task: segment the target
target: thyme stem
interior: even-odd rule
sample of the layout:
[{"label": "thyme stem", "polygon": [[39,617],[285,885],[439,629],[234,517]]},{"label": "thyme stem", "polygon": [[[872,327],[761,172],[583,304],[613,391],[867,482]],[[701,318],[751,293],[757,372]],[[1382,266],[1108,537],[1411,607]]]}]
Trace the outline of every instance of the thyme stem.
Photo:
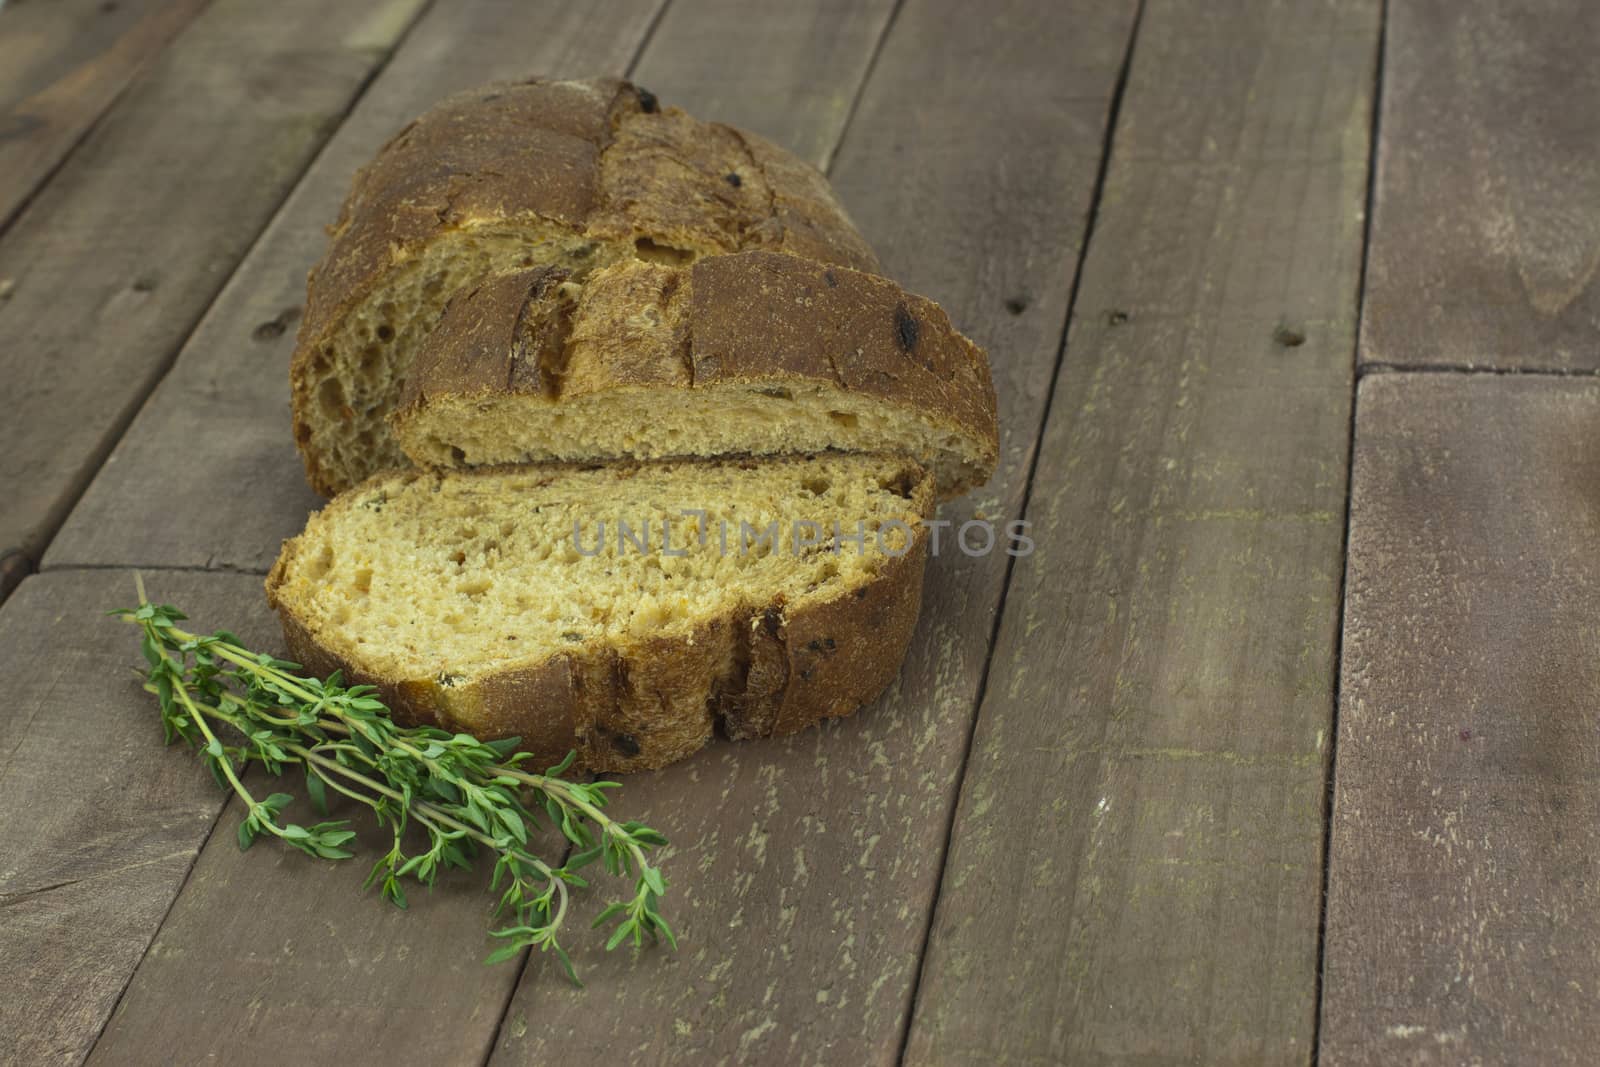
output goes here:
[{"label": "thyme stem", "polygon": [[[176,626],[185,616],[172,606],[149,603],[139,582],[139,607],[112,613],[138,627],[147,662],[145,688],[157,696],[168,740],[181,739],[193,746],[221,785],[238,795],[249,809],[237,832],[242,849],[265,833],[314,856],[337,861],[354,856],[345,846],[356,836],[344,820],[300,826],[282,815],[294,798],[282,792],[258,800],[245,785],[238,771],[251,762],[280,777],[291,765],[303,769],[309,798],[324,811],[326,788],[365,806],[393,833],[393,846],[374,865],[367,884],[380,883],[383,897],[404,908],[403,879],[431,886],[442,868],[469,867],[480,849],[494,858],[491,889],[505,885],[499,908],[512,922],[490,934],[504,942],[487,959],[508,960],[531,948],[554,953],[575,983],[572,962],[558,939],[568,916],[571,887],[588,885],[580,871],[599,862],[610,875],[633,879],[633,893],[604,907],[593,925],[614,924],[606,947],[658,938],[675,945],[674,935],[657,908],[667,885],[650,854],[667,843],[662,835],[638,822],[619,823],[605,810],[613,781],[580,782],[561,777],[574,757],[541,775],[522,768],[529,755],[515,751],[517,739],[487,742],[429,727],[402,727],[395,723],[371,686],[344,686],[337,674],[324,680],[298,674],[298,665],[253,652],[227,631],[202,636]],[[530,829],[537,827],[541,810],[573,847],[566,861],[555,867],[529,851]],[[408,854],[403,832],[412,824],[426,836],[427,850]],[[213,724],[238,737],[230,744]]]}]

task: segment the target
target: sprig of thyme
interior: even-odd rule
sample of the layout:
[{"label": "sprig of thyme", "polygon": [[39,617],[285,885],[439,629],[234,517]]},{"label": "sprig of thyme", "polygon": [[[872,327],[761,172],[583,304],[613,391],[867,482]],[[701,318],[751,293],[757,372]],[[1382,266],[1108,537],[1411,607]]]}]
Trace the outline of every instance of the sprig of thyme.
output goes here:
[{"label": "sprig of thyme", "polygon": [[[181,739],[197,749],[221,787],[232,790],[247,807],[237,835],[241,849],[266,835],[323,860],[351,859],[347,845],[355,836],[346,819],[301,826],[282,817],[291,795],[279,791],[258,799],[244,783],[240,771],[252,761],[278,777],[295,765],[302,769],[308,798],[326,816],[328,789],[364,804],[393,835],[392,847],[376,862],[366,882],[397,906],[406,907],[405,878],[431,887],[442,868],[469,868],[480,850],[494,855],[491,890],[504,886],[497,914],[510,916],[508,925],[490,934],[504,941],[484,962],[513,959],[527,947],[554,953],[573,982],[577,973],[558,939],[567,918],[570,889],[588,885],[580,871],[598,862],[611,876],[633,879],[633,895],[608,904],[592,925],[614,924],[606,948],[660,938],[677,947],[672,931],[657,909],[668,885],[649,855],[667,839],[638,821],[617,822],[605,810],[611,781],[577,782],[563,778],[575,754],[540,775],[524,768],[530,755],[515,751],[518,738],[487,742],[429,727],[400,727],[370,686],[342,686],[338,673],[324,680],[303,676],[298,665],[250,650],[227,630],[201,636],[181,629],[182,611],[148,602],[139,582],[139,607],[111,613],[139,627],[147,667],[145,688],[158,696],[167,743]],[[539,825],[539,810],[573,847],[564,862],[554,867],[529,851],[529,832]],[[404,831],[412,824],[425,832],[428,848],[407,854]]]}]

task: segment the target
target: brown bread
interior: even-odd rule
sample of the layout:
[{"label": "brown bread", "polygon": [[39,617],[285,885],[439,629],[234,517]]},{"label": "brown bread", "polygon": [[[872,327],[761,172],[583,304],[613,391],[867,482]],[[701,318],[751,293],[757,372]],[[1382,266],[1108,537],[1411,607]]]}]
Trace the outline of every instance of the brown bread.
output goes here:
[{"label": "brown bread", "polygon": [[494,273],[542,265],[559,266],[579,279],[593,269],[623,261],[681,263],[749,248],[785,252],[828,264],[875,272],[877,261],[815,169],[760,138],[720,124],[699,122],[628,83],[616,80],[536,81],[477,89],[448,99],[400,131],[356,177],[323,261],[313,270],[291,370],[295,436],[313,487],[328,496],[377,471],[406,463],[385,422],[404,386],[412,357],[453,293]]}]

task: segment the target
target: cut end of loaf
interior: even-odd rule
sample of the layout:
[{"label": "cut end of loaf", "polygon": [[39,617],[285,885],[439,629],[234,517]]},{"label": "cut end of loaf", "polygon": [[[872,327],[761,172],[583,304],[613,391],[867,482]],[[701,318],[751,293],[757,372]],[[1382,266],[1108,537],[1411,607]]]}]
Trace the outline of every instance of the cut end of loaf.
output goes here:
[{"label": "cut end of loaf", "polygon": [[954,497],[986,481],[996,460],[998,426],[986,354],[955,330],[938,305],[906,293],[887,279],[780,254],[747,251],[673,267],[627,258],[586,275],[553,266],[494,277],[458,295],[419,352],[393,426],[403,449],[414,462],[432,467],[470,467],[532,462],[820,453],[827,450],[909,454],[933,471],[941,498]]},{"label": "cut end of loaf", "polygon": [[[337,498],[286,546],[267,584],[293,650],[308,667],[378,684],[399,716],[492,737],[521,736],[527,748],[554,762],[572,748],[591,769],[625,770],[659,766],[693,752],[709,739],[718,720],[737,738],[787,732],[854,710],[894,678],[916,617],[933,491],[929,476],[909,460],[878,456],[832,456],[760,462],[676,463],[382,475]],[[829,544],[835,528],[849,540]]]},{"label": "cut end of loaf", "polygon": [[393,269],[383,286],[352,308],[339,325],[297,359],[293,381],[297,436],[314,489],[329,496],[378,472],[409,464],[389,429],[388,417],[403,392],[413,357],[436,323],[449,300],[461,287],[489,275],[513,271],[538,263],[558,264],[577,273],[612,260],[622,252],[616,246],[590,241],[534,218],[513,226],[463,227],[427,245],[414,259]]},{"label": "cut end of loaf", "polygon": [[662,106],[627,83],[604,79],[583,82],[535,80],[468,91],[444,101],[401,131],[357,177],[326,255],[313,273],[291,373],[296,438],[313,488],[329,496],[376,472],[406,464],[385,420],[404,388],[412,357],[454,292],[489,275],[536,265],[561,265],[579,274],[620,258],[675,263],[750,247],[771,248],[829,263],[875,271],[877,262],[816,169],[757,137]]}]

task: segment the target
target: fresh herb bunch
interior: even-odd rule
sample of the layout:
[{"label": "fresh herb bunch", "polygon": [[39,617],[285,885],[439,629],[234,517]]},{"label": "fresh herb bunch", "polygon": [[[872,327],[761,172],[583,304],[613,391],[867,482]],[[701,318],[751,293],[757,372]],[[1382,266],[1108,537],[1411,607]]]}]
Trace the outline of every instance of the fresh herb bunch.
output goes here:
[{"label": "fresh herb bunch", "polygon": [[[674,935],[657,909],[667,885],[650,852],[667,843],[662,835],[639,822],[617,822],[604,810],[615,781],[575,782],[562,778],[575,754],[541,775],[524,769],[529,754],[514,752],[518,738],[489,742],[432,728],[397,726],[371,686],[342,687],[337,672],[324,681],[299,675],[299,665],[248,650],[227,630],[200,637],[177,627],[187,617],[173,606],[149,604],[139,582],[139,607],[110,613],[140,627],[148,668],[145,688],[158,696],[168,743],[180,738],[197,749],[219,784],[239,795],[248,812],[237,833],[241,849],[266,834],[315,857],[339,861],[353,856],[345,846],[356,836],[346,820],[300,825],[282,819],[292,796],[279,792],[258,799],[244,784],[239,773],[253,761],[275,776],[296,765],[304,771],[307,796],[325,816],[329,788],[371,808],[379,824],[393,829],[393,844],[373,868],[366,885],[380,884],[383,897],[405,908],[404,878],[431,886],[442,868],[469,868],[480,849],[494,855],[491,890],[506,884],[497,912],[512,920],[490,934],[505,941],[484,962],[513,959],[526,947],[552,952],[575,983],[577,973],[558,939],[568,913],[569,889],[588,885],[579,871],[601,861],[609,875],[634,879],[633,896],[610,903],[593,921],[593,927],[614,923],[606,949],[659,937],[676,948]],[[535,809],[539,807],[572,845],[564,862],[554,867],[528,850],[529,832],[539,824]],[[403,837],[413,823],[426,833],[428,849],[407,855]]]}]

